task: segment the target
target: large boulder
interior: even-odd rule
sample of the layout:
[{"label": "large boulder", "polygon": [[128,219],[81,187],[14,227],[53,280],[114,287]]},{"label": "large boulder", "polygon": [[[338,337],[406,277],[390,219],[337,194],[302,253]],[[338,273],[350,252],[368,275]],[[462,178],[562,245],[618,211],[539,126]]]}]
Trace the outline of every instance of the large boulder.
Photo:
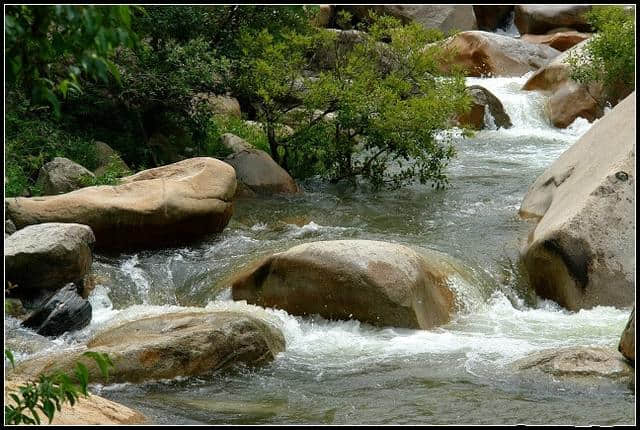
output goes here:
[{"label": "large boulder", "polygon": [[455,53],[441,63],[441,71],[445,73],[449,72],[453,66],[462,66],[466,71],[466,75],[478,77],[485,76],[520,76],[544,66],[561,52],[545,45],[534,44],[512,37],[481,31],[464,31],[441,42],[443,47]]},{"label": "large boulder", "polygon": [[618,347],[619,352],[627,359],[634,363],[635,363],[635,305],[626,326],[622,334]]},{"label": "large boulder", "polygon": [[590,38],[592,33],[583,33],[575,31],[561,31],[549,34],[539,35],[525,34],[521,36],[522,40],[532,43],[544,44],[560,51],[563,52],[576,45]]},{"label": "large boulder", "polygon": [[405,246],[385,242],[362,240],[340,240],[307,243],[270,256],[249,267],[231,281],[233,299],[246,301],[259,306],[281,308],[294,315],[318,314],[329,319],[356,319],[373,325],[428,329],[448,322],[456,308],[456,296],[448,282],[460,272],[438,252],[419,253]]},{"label": "large boulder", "polygon": [[[118,425],[123,424],[128,425],[145,423],[146,419],[142,414],[121,404],[106,399],[97,395],[89,393],[87,398],[80,396],[76,403],[72,406],[68,404],[63,405],[60,411],[56,411],[51,425]],[[19,392],[19,387],[26,384],[26,380],[16,379],[5,381],[4,397],[5,395],[5,405],[11,405],[14,401],[9,396],[10,393]],[[44,414],[40,413],[43,424],[48,422]]]},{"label": "large boulder", "polygon": [[18,364],[14,372],[21,377],[32,377],[42,372],[52,372],[56,370],[73,371],[76,360],[87,364],[91,382],[104,382],[104,378],[95,362],[81,355],[87,350],[106,353],[115,366],[109,370],[109,382],[139,382],[162,379],[170,379],[180,376],[193,376],[210,374],[235,364],[241,364],[253,366],[265,364],[273,360],[278,353],[284,350],[285,342],[281,332],[262,320],[241,312],[209,311],[194,311],[165,314],[127,322],[98,334],[90,340],[86,346],[43,357],[38,357]]},{"label": "large boulder", "polygon": [[515,362],[514,365],[518,370],[546,374],[558,378],[585,379],[606,378],[623,382],[629,382],[633,380],[634,370],[616,350],[597,347],[586,347],[580,346],[556,349],[550,349],[539,352]]},{"label": "large boulder", "polygon": [[23,321],[22,325],[32,329],[37,333],[43,336],[58,336],[68,331],[72,331],[81,329],[85,327],[90,323],[92,315],[92,307],[88,300],[82,298],[77,291],[77,287],[73,284],[68,284],[59,290],[39,309],[33,312]]},{"label": "large boulder", "polygon": [[508,24],[512,13],[514,9],[514,5],[473,5],[473,10],[476,18],[478,29],[485,31],[494,31],[499,28],[505,28]]},{"label": "large boulder", "polygon": [[521,257],[527,269],[532,286],[540,296],[554,300],[571,311],[601,305],[624,307],[634,304],[635,247],[635,91],[600,120],[572,146],[557,159],[530,187],[521,205],[519,213],[522,217],[535,220],[537,224],[529,235],[521,251]]},{"label": "large boulder", "polygon": [[590,10],[592,6],[588,5],[517,5],[515,8],[515,14],[514,21],[520,33],[539,34],[544,34],[551,30],[562,27],[584,32],[588,32],[592,30],[590,25],[584,16],[584,13]]},{"label": "large boulder", "polygon": [[101,248],[124,249],[142,247],[155,247],[186,242],[210,233],[222,231],[232,215],[232,201],[236,186],[235,170],[229,165],[213,158],[199,157],[140,172],[122,179],[120,185],[87,187],[64,195],[35,198],[6,198],[8,213],[18,228],[33,224],[48,222],[76,222],[89,225],[97,238],[96,246]]},{"label": "large boulder", "polygon": [[570,78],[570,67],[567,61],[570,56],[583,54],[589,40],[585,40],[559,55],[548,64],[535,72],[531,76],[523,86],[523,90],[536,90],[548,94],[547,113],[552,124],[557,127],[564,128],[571,124],[576,118],[583,117],[592,122],[604,114],[605,96],[603,86],[596,83],[587,85],[578,83]]},{"label": "large boulder", "polygon": [[66,158],[56,156],[53,160],[43,165],[40,170],[36,184],[41,187],[44,195],[53,195],[65,193],[81,188],[86,185],[88,179],[95,179],[95,175],[90,171],[82,166]]},{"label": "large boulder", "polygon": [[100,141],[95,141],[95,148],[97,156],[98,165],[99,167],[93,172],[95,176],[102,176],[110,167],[114,167],[123,172],[127,172],[131,173],[131,170],[122,159],[118,153],[107,144]]},{"label": "large boulder", "polygon": [[380,15],[390,15],[397,18],[406,24],[414,21],[419,23],[426,28],[432,28],[447,32],[451,30],[473,30],[477,28],[476,20],[472,5],[356,5],[351,5],[347,6],[337,6],[338,10],[346,10],[359,20],[369,19],[370,11]]},{"label": "large boulder", "polygon": [[5,239],[4,249],[5,257],[5,276],[7,281],[17,285],[17,289],[22,293],[29,291],[44,289],[55,290],[70,282],[82,284],[85,276],[88,272],[92,263],[92,249],[95,239],[93,232],[88,226],[70,223],[44,223],[28,226],[18,231]]},{"label": "large boulder", "polygon": [[236,172],[237,180],[256,194],[293,193],[297,192],[298,188],[295,182],[287,172],[281,167],[265,152],[255,148],[239,137],[229,133],[222,135],[222,144],[233,152],[224,161],[233,166]]},{"label": "large boulder", "polygon": [[505,111],[503,106],[499,99],[484,87],[477,85],[472,85],[467,88],[470,93],[472,98],[471,110],[466,114],[458,116],[458,122],[462,124],[466,124],[476,129],[481,129],[485,128],[485,113],[487,110],[498,128],[510,128],[512,125],[510,118]]}]

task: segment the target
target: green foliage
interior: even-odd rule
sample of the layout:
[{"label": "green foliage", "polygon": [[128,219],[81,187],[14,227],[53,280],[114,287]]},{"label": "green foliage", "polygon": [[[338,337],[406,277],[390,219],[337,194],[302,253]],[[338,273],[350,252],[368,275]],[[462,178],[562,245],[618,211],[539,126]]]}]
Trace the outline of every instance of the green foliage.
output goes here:
[{"label": "green foliage", "polygon": [[[271,153],[277,162],[298,177],[319,174],[334,182],[364,178],[376,188],[385,186],[398,187],[415,179],[439,187],[446,186],[445,166],[455,152],[449,141],[435,138],[451,118],[469,108],[470,99],[465,89],[464,78],[459,74],[446,77],[439,77],[438,64],[444,53],[437,46],[428,44],[443,37],[440,32],[424,30],[419,24],[402,26],[394,17],[374,17],[368,33],[360,33],[359,40],[347,47],[335,32],[321,31],[314,35],[286,34],[279,43],[265,30],[257,36],[240,38],[247,59],[241,66],[234,68],[236,89],[256,106],[256,115],[265,125]],[[309,66],[308,51],[313,48],[334,57],[327,69],[314,78],[305,77],[304,72]],[[276,129],[286,116],[296,112],[295,132],[291,135],[277,136]]]},{"label": "green foliage", "polygon": [[626,96],[634,89],[635,75],[635,18],[633,12],[618,6],[594,6],[592,10],[587,13],[587,18],[597,32],[590,40],[583,52],[570,55],[567,61],[571,67],[571,78],[585,84],[596,82],[602,83],[611,98],[618,99]]},{"label": "green foliage", "polygon": [[6,6],[5,11],[5,52],[6,64],[5,71],[8,83],[22,85],[34,103],[51,106],[55,115],[59,117],[61,109],[59,97],[66,98],[69,94],[81,92],[81,79],[92,79],[107,82],[111,74],[118,81],[119,73],[109,58],[118,46],[133,46],[136,37],[130,30],[131,17],[129,6],[115,6],[107,7],[62,5],[50,6]]},{"label": "green foliage", "polygon": [[[81,396],[88,397],[89,372],[86,366],[80,362],[76,362],[75,375],[76,383],[64,372],[58,371],[50,375],[44,374],[39,375],[37,382],[28,382],[18,388],[18,392],[8,393],[14,404],[5,404],[5,425],[28,424],[41,424],[40,412],[45,415],[50,425],[56,412],[61,412],[63,404],[68,403],[73,407]],[[106,353],[88,351],[83,354],[95,361],[105,379],[108,379],[108,370],[114,365]],[[10,361],[11,365],[15,366],[14,358],[11,350],[5,349],[5,357]]]},{"label": "green foliage", "polygon": [[242,138],[253,146],[269,153],[269,148],[266,134],[260,125],[256,123],[250,123],[245,120],[233,116],[215,115],[210,120],[207,129],[207,137],[204,149],[201,155],[220,158],[224,158],[230,154],[231,150],[221,144],[221,136],[226,133],[230,133]]},{"label": "green foliage", "polygon": [[34,106],[27,100],[18,94],[10,94],[11,103],[7,103],[7,109],[5,119],[5,161],[7,181],[5,185],[5,195],[9,197],[19,196],[26,191],[31,195],[37,195],[41,193],[36,184],[38,173],[42,165],[56,157],[66,157],[91,170],[97,167],[97,154],[91,138],[85,135],[68,132],[61,125],[59,121],[52,120],[46,113]]}]

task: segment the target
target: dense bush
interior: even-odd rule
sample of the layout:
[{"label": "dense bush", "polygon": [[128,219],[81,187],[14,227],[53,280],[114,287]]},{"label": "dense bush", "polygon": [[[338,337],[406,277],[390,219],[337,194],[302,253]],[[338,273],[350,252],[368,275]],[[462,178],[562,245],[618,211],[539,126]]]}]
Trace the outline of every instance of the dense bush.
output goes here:
[{"label": "dense bush", "polygon": [[[462,76],[438,77],[438,62],[445,53],[435,45],[428,44],[443,37],[441,33],[425,30],[418,24],[402,26],[395,17],[373,17],[368,33],[360,33],[357,41],[350,46],[339,40],[338,32],[320,31],[315,35],[288,33],[278,42],[265,30],[255,37],[245,36],[240,38],[248,58],[234,70],[236,90],[251,101],[256,108],[257,116],[265,125],[271,153],[276,161],[299,177],[317,173],[332,181],[366,179],[376,188],[384,186],[398,187],[415,179],[439,187],[447,184],[443,169],[455,152],[448,142],[435,138],[446,127],[449,119],[469,108],[470,103]],[[312,67],[310,51],[319,51],[321,55],[335,57],[314,77],[305,77],[305,71]],[[293,134],[278,136],[277,128],[291,112],[296,112],[298,120]]]},{"label": "dense bush", "polygon": [[30,195],[38,195],[42,192],[36,186],[38,173],[42,165],[56,157],[63,157],[68,158],[92,170],[97,167],[97,156],[95,147],[90,137],[66,131],[59,122],[53,119],[46,113],[31,105],[30,101],[13,92],[10,98],[13,102],[7,104],[5,119],[5,175],[7,179],[5,186],[5,195],[9,197],[19,196],[26,192]]},{"label": "dense bush", "polygon": [[609,95],[614,101],[624,97],[633,91],[635,83],[635,17],[633,11],[619,6],[594,6],[592,10],[587,13],[587,18],[597,32],[589,41],[584,53],[571,55],[568,61],[572,68],[571,77],[579,82],[585,83],[598,82],[603,83]]}]

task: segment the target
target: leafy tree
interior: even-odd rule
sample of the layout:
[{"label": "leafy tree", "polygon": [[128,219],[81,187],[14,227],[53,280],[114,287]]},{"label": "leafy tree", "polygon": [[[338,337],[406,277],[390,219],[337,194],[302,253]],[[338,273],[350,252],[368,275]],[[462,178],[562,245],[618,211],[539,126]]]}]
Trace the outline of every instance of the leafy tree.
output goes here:
[{"label": "leafy tree", "polygon": [[[45,374],[39,375],[37,382],[30,381],[18,387],[18,393],[8,393],[14,403],[5,405],[5,425],[28,424],[42,424],[39,412],[45,414],[50,425],[56,412],[61,412],[63,404],[68,403],[73,407],[78,400],[80,396],[88,397],[89,372],[86,366],[80,362],[76,362],[75,383],[68,374],[59,371],[49,375]],[[103,375],[107,380],[109,369],[114,366],[107,354],[87,350],[83,355],[95,360]],[[13,354],[10,350],[5,349],[5,358],[9,360],[11,365],[15,366]]]},{"label": "leafy tree", "polygon": [[[430,43],[443,37],[441,33],[424,29],[417,24],[403,26],[393,17],[374,17],[368,33],[349,33],[355,39],[345,44],[344,33],[321,29],[317,35],[286,34],[282,42],[275,41],[266,30],[255,37],[243,36],[240,40],[243,45],[246,61],[235,69],[237,90],[253,101],[259,120],[265,123],[270,148],[275,160],[298,176],[318,173],[334,182],[361,177],[370,181],[375,188],[386,186],[397,187],[415,179],[440,187],[447,183],[444,168],[454,153],[451,143],[436,137],[454,115],[468,109],[470,101],[461,75],[439,77],[437,65],[445,54],[438,46]],[[311,66],[310,49],[331,60],[317,76],[305,76],[305,71]],[[296,118],[293,134],[278,135],[277,128],[292,113]]]},{"label": "leafy tree", "polygon": [[634,12],[619,6],[595,6],[586,15],[588,20],[597,31],[590,40],[583,53],[575,53],[569,57],[568,62],[571,67],[571,78],[585,84],[596,82],[602,83],[609,96],[615,101],[625,97],[634,89],[635,75],[635,19]]},{"label": "leafy tree", "polygon": [[56,116],[60,116],[60,103],[59,96],[66,98],[69,93],[77,93],[81,91],[81,78],[108,81],[110,75],[118,79],[119,74],[110,57],[118,46],[132,46],[135,41],[135,36],[130,30],[130,10],[128,6],[74,6],[70,5],[42,6],[22,6],[6,6],[5,11],[5,72],[8,84],[20,84],[35,103],[51,105]]}]

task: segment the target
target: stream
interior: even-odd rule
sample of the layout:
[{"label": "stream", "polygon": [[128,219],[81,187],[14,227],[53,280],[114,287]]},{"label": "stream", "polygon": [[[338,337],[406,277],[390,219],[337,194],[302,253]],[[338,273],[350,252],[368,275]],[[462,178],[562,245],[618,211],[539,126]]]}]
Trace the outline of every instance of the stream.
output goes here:
[{"label": "stream", "polygon": [[[544,95],[519,90],[527,79],[523,78],[467,78],[467,84],[483,85],[501,100],[514,126],[510,129],[486,129],[469,138],[455,137],[456,155],[447,170],[451,185],[443,191],[417,184],[397,190],[376,193],[310,180],[302,183],[304,194],[237,200],[232,219],[224,231],[186,247],[116,255],[94,255],[93,269],[98,284],[92,294],[93,320],[86,329],[65,335],[41,348],[38,354],[85,341],[95,332],[117,322],[191,307],[247,310],[281,328],[287,347],[270,365],[257,369],[238,368],[212,376],[135,384],[94,385],[93,392],[136,409],[158,424],[536,424],[610,425],[634,423],[634,393],[629,387],[613,384],[583,385],[543,379],[530,380],[512,370],[513,361],[545,348],[594,345],[616,348],[631,310],[602,307],[570,313],[552,302],[539,299],[528,288],[518,267],[518,250],[532,225],[518,218],[518,208],[531,183],[593,124],[580,118],[565,130],[551,127],[544,113]],[[450,255],[463,262],[475,275],[481,295],[470,291],[466,299],[471,303],[447,325],[431,330],[378,328],[355,321],[328,321],[318,317],[297,317],[280,310],[264,309],[231,300],[227,281],[239,268],[261,256],[307,242],[334,239],[372,239],[430,248]],[[21,331],[10,318],[5,324],[7,332]],[[31,355],[28,351],[17,351],[19,360]]]}]

